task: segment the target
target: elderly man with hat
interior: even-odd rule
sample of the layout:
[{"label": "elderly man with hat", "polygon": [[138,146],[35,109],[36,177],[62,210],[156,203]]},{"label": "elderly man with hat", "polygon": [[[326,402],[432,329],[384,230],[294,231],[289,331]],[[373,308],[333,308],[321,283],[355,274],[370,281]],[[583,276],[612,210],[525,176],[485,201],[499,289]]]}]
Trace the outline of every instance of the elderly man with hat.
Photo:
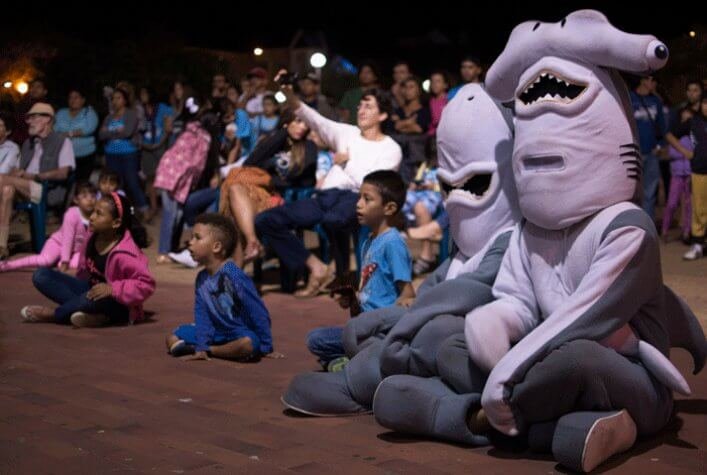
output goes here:
[{"label": "elderly man with hat", "polygon": [[6,258],[9,254],[7,245],[13,200],[17,194],[38,204],[42,197],[42,180],[64,180],[68,177],[71,170],[75,168],[75,157],[71,141],[63,135],[53,131],[54,111],[51,105],[41,102],[36,102],[26,115],[26,121],[28,125],[29,138],[22,144],[19,168],[14,169],[8,175],[0,175],[0,259]]},{"label": "elderly man with hat", "polygon": [[273,94],[272,91],[267,90],[268,78],[268,73],[263,67],[254,67],[248,72],[247,77],[249,86],[242,94],[239,101],[239,108],[244,108],[248,113],[250,118],[263,113],[263,108],[262,101],[264,96],[268,94]]}]

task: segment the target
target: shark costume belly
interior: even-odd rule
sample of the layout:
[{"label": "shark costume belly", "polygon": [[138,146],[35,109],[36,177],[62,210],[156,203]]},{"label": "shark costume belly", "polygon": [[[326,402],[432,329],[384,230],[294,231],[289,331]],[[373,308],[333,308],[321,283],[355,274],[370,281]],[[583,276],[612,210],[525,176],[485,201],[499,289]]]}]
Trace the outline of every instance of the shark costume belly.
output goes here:
[{"label": "shark costume belly", "polygon": [[[342,415],[370,412],[375,392],[384,376],[395,374],[409,374],[427,377],[438,377],[437,358],[449,337],[463,340],[464,316],[471,310],[493,299],[491,290],[513,228],[519,217],[516,191],[510,170],[510,160],[513,143],[512,123],[508,111],[490,98],[480,85],[466,85],[445,108],[438,131],[439,176],[445,195],[445,206],[450,216],[451,233],[459,251],[452,259],[445,262],[421,285],[414,303],[410,308],[390,307],[363,314],[349,321],[344,332],[344,345],[351,360],[341,373],[303,373],[294,378],[282,398],[285,406],[300,412],[323,416]],[[462,386],[479,385],[460,377]],[[462,344],[464,365],[469,360],[468,353]],[[486,442],[485,438],[474,443]]]},{"label": "shark costume belly", "polygon": [[627,92],[616,70],[645,73],[661,68],[668,59],[667,47],[650,35],[633,35],[615,29],[600,12],[585,10],[572,13],[558,23],[525,22],[514,29],[504,50],[487,73],[487,91],[501,102],[515,101],[516,133],[513,156],[513,169],[524,221],[516,228],[493,289],[495,301],[472,311],[466,318],[465,335],[472,359],[481,370],[491,370],[480,401],[491,425],[508,436],[527,435],[532,447],[551,450],[558,461],[575,470],[590,471],[612,455],[632,447],[637,435],[650,435],[663,428],[672,414],[672,390],[689,393],[686,382],[667,357],[671,346],[682,346],[692,353],[697,373],[704,365],[706,350],[704,333],[690,309],[663,284],[657,236],[652,219],[632,203],[638,195],[642,167]]}]

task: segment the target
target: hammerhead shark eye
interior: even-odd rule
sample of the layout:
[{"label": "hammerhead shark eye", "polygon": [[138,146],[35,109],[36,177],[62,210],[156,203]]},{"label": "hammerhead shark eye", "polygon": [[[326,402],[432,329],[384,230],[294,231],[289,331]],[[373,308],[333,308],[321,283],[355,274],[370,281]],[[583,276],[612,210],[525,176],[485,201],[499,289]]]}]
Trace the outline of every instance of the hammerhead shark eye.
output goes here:
[{"label": "hammerhead shark eye", "polygon": [[474,98],[473,94],[471,97],[470,95],[467,99],[468,101],[472,101]]},{"label": "hammerhead shark eye", "polygon": [[563,18],[563,20],[561,22],[561,28],[564,28],[565,25],[567,20],[565,19],[567,18]]},{"label": "hammerhead shark eye", "polygon": [[537,30],[539,28],[540,24],[540,22],[538,22],[534,25],[533,30],[533,31]]}]

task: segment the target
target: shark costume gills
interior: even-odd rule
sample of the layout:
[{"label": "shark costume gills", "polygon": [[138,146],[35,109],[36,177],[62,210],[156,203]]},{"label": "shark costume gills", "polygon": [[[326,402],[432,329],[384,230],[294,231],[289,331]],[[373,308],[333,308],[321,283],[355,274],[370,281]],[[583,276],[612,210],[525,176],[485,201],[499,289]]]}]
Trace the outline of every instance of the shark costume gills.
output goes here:
[{"label": "shark costume gills", "polygon": [[490,372],[480,401],[492,426],[508,436],[527,435],[532,447],[552,451],[558,461],[575,470],[589,471],[614,454],[631,448],[637,435],[652,435],[665,426],[672,414],[672,390],[688,394],[689,386],[668,359],[670,346],[682,346],[692,353],[696,372],[704,366],[706,347],[704,333],[690,309],[663,284],[657,235],[652,219],[633,203],[640,189],[641,163],[627,91],[616,70],[647,74],[663,67],[668,59],[667,47],[652,36],[628,34],[613,27],[600,12],[586,10],[574,12],[558,23],[524,22],[514,29],[504,50],[489,70],[486,83],[489,94],[502,102],[515,102],[516,123],[512,164],[523,220],[515,230],[492,291],[496,301],[473,310],[466,316],[465,335],[471,358],[480,370]]}]

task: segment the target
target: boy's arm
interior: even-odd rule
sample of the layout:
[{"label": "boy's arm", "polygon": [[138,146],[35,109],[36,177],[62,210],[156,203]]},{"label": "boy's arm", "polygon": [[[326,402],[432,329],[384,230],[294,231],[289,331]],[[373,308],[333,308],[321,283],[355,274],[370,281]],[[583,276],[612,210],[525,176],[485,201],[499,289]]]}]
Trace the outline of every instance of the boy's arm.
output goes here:
[{"label": "boy's arm", "polygon": [[273,352],[273,347],[271,331],[271,320],[267,309],[258,294],[252,282],[244,275],[243,279],[234,278],[234,286],[243,304],[244,310],[247,314],[244,320],[249,323],[250,329],[257,335],[260,340],[260,347],[253,349],[265,355]]},{"label": "boy's arm", "polygon": [[196,330],[196,339],[195,352],[205,352],[209,350],[209,342],[213,336],[214,330],[213,324],[209,317],[207,308],[200,294],[199,290],[202,279],[197,278],[195,293],[194,315]]},{"label": "boy's arm", "polygon": [[404,282],[398,281],[396,285],[398,289],[399,295],[398,299],[396,301],[396,305],[407,307],[411,305],[414,300],[415,296],[415,291],[411,283],[412,282]]},{"label": "boy's arm", "polygon": [[80,219],[78,209],[71,207],[65,213],[61,228],[62,234],[62,240],[59,264],[69,264],[71,260],[77,226]]}]

